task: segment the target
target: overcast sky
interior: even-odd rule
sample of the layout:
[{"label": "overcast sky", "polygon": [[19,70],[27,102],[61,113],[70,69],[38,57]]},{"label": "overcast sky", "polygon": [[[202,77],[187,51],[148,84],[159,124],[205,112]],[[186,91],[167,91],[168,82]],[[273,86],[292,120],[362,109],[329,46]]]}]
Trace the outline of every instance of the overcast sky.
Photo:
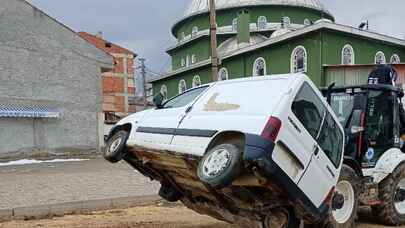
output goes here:
[{"label": "overcast sky", "polygon": [[[148,67],[155,72],[162,72],[168,69],[171,61],[164,50],[175,42],[169,30],[174,22],[182,15],[190,0],[109,0],[29,0],[36,6],[76,31],[86,31],[92,33],[103,31],[105,38],[110,41],[119,44],[132,50],[140,56],[146,58]],[[330,12],[335,16],[337,23],[358,26],[362,20],[368,19],[370,23],[370,29],[389,35],[404,38],[405,34],[405,0],[399,0],[321,0]]]}]

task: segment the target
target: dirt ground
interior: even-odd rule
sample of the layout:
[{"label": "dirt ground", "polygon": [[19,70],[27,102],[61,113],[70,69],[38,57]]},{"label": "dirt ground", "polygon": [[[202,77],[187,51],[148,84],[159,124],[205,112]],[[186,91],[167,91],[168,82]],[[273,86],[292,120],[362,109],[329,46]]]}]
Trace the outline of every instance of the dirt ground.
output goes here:
[{"label": "dirt ground", "polygon": [[[0,223],[0,228],[236,228],[238,227],[217,221],[208,217],[199,215],[181,206],[177,205],[168,206],[166,205],[156,205],[120,210],[116,210],[96,212],[86,215],[73,215],[62,217],[42,220],[30,221],[16,221],[4,223]],[[380,226],[363,223],[356,228],[380,228],[385,226]],[[371,218],[366,214],[361,216],[362,221],[368,220]]]}]

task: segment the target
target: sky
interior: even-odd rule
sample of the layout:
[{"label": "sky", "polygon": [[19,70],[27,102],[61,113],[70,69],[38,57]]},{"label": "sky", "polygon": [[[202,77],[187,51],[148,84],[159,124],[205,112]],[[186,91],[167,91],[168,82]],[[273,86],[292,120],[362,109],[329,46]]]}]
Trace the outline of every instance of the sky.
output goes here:
[{"label": "sky", "polygon": [[[164,51],[176,42],[171,34],[170,30],[175,21],[181,17],[191,0],[109,0],[28,0],[45,12],[76,31],[85,31],[94,34],[102,30],[105,39],[132,50],[140,57],[146,58],[146,64],[150,71],[160,74],[168,70],[170,65],[170,58]],[[369,20],[371,30],[388,35],[400,38],[405,38],[405,5],[405,0],[389,0],[385,1],[375,0],[320,0],[335,17],[337,23],[348,25],[356,27],[364,20]]]}]

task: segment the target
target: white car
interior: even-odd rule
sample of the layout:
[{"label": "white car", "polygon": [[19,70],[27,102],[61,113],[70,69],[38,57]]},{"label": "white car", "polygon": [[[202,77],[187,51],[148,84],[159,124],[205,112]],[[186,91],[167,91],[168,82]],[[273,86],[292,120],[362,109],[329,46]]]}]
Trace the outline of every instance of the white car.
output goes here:
[{"label": "white car", "polygon": [[[251,227],[297,227],[300,221],[310,224],[318,223],[328,217],[332,203],[336,205],[333,209],[338,210],[343,207],[334,193],[343,164],[343,153],[345,140],[344,131],[337,118],[318,89],[307,76],[300,74],[288,74],[223,81],[191,89],[163,103],[161,95],[156,98],[156,109],[144,111],[130,116],[122,120],[114,127],[109,135],[104,157],[111,162],[117,162],[123,159],[144,175],[160,182],[162,186],[159,194],[168,201],[180,200],[188,207],[198,212],[226,221]],[[343,221],[339,223],[351,225],[353,221]]]}]

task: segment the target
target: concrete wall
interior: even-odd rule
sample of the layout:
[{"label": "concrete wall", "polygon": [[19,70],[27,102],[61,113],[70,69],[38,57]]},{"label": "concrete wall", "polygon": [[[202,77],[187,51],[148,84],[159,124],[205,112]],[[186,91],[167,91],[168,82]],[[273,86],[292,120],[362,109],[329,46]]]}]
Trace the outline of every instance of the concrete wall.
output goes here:
[{"label": "concrete wall", "polygon": [[1,0],[0,6],[0,103],[25,104],[30,105],[39,104],[59,108],[62,116],[57,120],[21,119],[0,119],[0,156],[18,151],[30,152],[37,149],[41,151],[52,152],[69,152],[76,149],[96,150],[99,146],[98,129],[98,114],[101,110],[101,74],[102,68],[109,68],[112,64],[112,57],[96,48],[85,41],[68,28],[41,12],[22,0]]}]

